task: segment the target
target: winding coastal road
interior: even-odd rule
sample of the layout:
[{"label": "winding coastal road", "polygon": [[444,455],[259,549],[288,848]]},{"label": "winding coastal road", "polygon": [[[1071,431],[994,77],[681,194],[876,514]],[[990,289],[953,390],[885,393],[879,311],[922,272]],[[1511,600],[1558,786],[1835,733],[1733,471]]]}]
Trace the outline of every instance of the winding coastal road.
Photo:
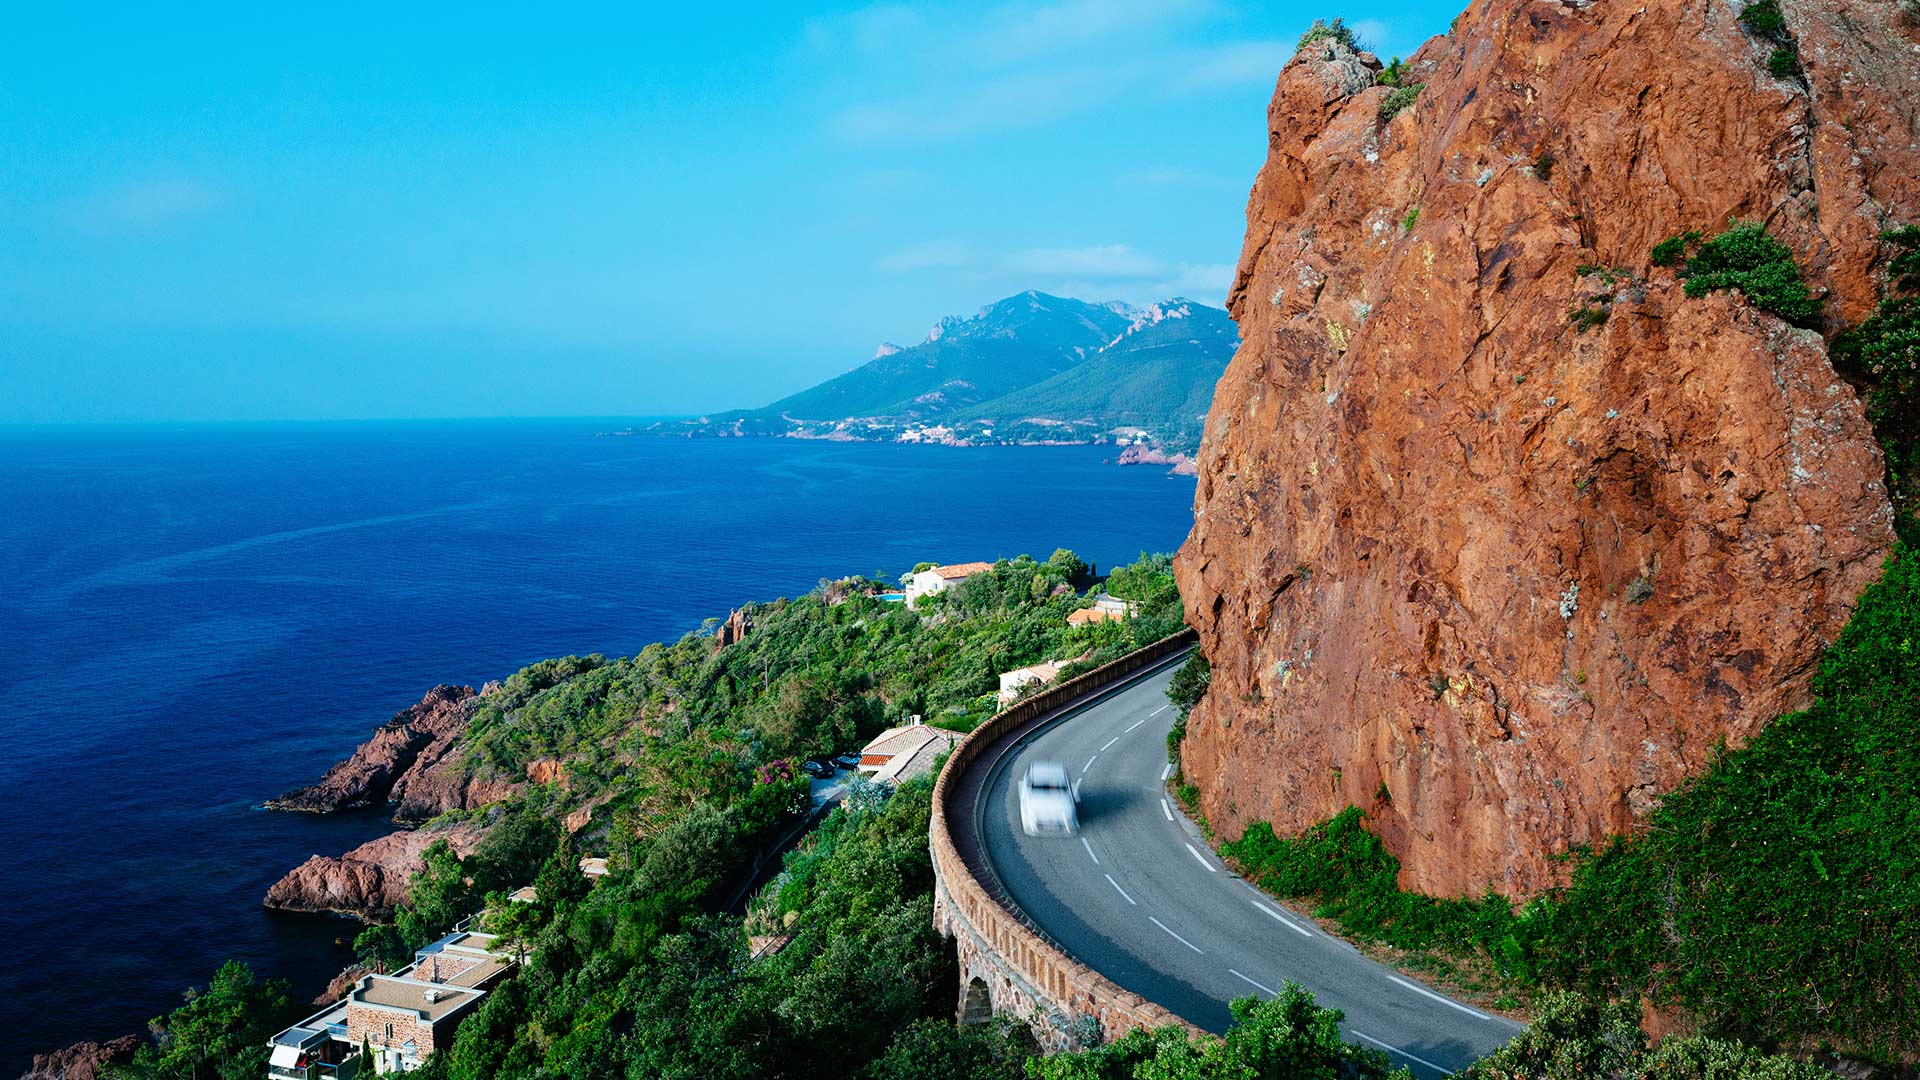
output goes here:
[{"label": "winding coastal road", "polygon": [[[1164,690],[1181,660],[1089,701],[1003,748],[985,769],[973,824],[1001,886],[1031,921],[1068,953],[1118,984],[1212,1031],[1223,1032],[1231,1021],[1227,1002],[1249,994],[1271,998],[1288,978],[1312,990],[1318,1003],[1344,1012],[1343,1031],[1350,1040],[1380,1049],[1423,1080],[1449,1074],[1508,1041],[1522,1025],[1454,1001],[1366,957],[1269,898],[1223,866],[1165,792],[1165,739],[1174,717]],[[1079,789],[1081,831],[1071,838],[1026,836],[1020,828],[1016,780],[1036,760],[1063,761]]]}]

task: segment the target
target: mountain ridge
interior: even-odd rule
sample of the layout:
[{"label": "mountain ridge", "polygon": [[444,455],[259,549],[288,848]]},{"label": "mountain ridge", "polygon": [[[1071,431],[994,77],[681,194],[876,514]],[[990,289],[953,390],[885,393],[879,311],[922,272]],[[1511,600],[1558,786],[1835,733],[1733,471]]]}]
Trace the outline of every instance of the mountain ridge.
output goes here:
[{"label": "mountain ridge", "polygon": [[768,436],[941,443],[951,445],[1143,442],[1180,453],[1195,448],[1212,390],[1239,341],[1228,312],[1180,296],[1139,307],[1120,301],[1087,301],[1028,290],[981,307],[971,315],[945,315],[917,345],[882,342],[870,360],[846,372],[764,406],[652,425],[648,433],[723,437]]}]

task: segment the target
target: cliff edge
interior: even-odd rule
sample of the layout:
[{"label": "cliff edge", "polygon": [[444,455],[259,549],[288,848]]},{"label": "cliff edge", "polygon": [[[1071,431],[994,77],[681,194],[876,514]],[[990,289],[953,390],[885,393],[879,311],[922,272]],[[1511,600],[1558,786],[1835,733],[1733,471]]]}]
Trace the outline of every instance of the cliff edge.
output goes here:
[{"label": "cliff edge", "polygon": [[[1529,892],[1556,881],[1554,854],[1630,829],[1661,795],[1807,696],[1808,677],[1893,544],[1884,464],[1854,389],[1834,374],[1826,340],[1872,310],[1884,271],[1881,231],[1920,217],[1920,36],[1887,1],[1793,0],[1784,7],[1801,70],[1771,75],[1770,50],[1730,0],[1480,0],[1398,73],[1418,94],[1378,84],[1379,61],[1331,37],[1307,43],[1282,72],[1269,113],[1269,154],[1249,200],[1247,236],[1229,303],[1244,341],[1218,387],[1201,448],[1194,527],[1175,568],[1214,675],[1190,721],[1182,758],[1211,822],[1230,838],[1261,818],[1286,834],[1356,804],[1402,863],[1401,886],[1431,893]],[[1673,271],[1650,263],[1655,243],[1689,229],[1713,236],[1734,220],[1765,222],[1825,296],[1821,330],[1797,329],[1726,290],[1688,299]]]}]

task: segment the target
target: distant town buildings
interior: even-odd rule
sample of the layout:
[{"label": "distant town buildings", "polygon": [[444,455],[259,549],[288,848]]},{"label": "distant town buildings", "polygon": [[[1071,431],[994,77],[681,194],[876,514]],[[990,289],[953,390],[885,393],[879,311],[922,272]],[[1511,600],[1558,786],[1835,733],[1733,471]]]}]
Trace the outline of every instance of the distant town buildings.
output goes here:
[{"label": "distant town buildings", "polygon": [[906,600],[910,605],[923,596],[941,592],[976,574],[991,571],[992,563],[976,561],[966,563],[938,566],[912,574],[905,586]]},{"label": "distant town buildings", "polygon": [[878,781],[897,784],[931,771],[936,759],[960,740],[960,733],[928,726],[915,717],[910,723],[890,729],[871,740],[861,751],[858,768]]}]

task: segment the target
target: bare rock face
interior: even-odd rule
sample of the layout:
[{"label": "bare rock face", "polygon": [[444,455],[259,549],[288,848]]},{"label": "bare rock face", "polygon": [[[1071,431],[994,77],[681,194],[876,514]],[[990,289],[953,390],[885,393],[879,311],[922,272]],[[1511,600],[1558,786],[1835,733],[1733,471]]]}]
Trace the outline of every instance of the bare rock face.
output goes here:
[{"label": "bare rock face", "polygon": [[454,825],[396,832],[365,843],[339,857],[314,855],[271,886],[263,902],[268,907],[282,910],[346,915],[370,922],[390,921],[396,908],[406,900],[409,880],[424,864],[421,854],[435,841],[445,839],[462,858],[471,853],[481,840],[482,830],[469,822]]},{"label": "bare rock face", "polygon": [[331,979],[325,989],[313,999],[312,1004],[319,1006],[329,1005],[344,998],[358,983],[366,975],[374,970],[363,964],[356,963],[346,966]]},{"label": "bare rock face", "polygon": [[[1356,804],[1402,863],[1402,886],[1432,893],[1529,892],[1557,880],[1552,854],[1630,829],[1663,793],[1700,769],[1720,739],[1739,746],[1775,715],[1805,704],[1808,677],[1892,545],[1882,460],[1853,390],[1834,375],[1821,334],[1789,327],[1729,292],[1688,300],[1670,270],[1649,266],[1652,245],[1687,228],[1715,234],[1732,218],[1764,220],[1828,294],[1828,334],[1866,314],[1880,292],[1880,230],[1920,216],[1920,44],[1885,1],[1801,0],[1786,4],[1807,79],[1776,79],[1728,0],[1643,0],[1634,4],[1482,0],[1409,63],[1424,88],[1414,105],[1383,123],[1372,58],[1327,41],[1308,46],[1281,74],[1269,115],[1269,156],[1250,198],[1248,233],[1230,303],[1244,342],[1218,387],[1200,456],[1195,525],[1175,568],[1214,675],[1191,720],[1183,759],[1211,821],[1227,837],[1264,818],[1288,833]],[[1608,316],[1582,332],[1569,317],[1582,308]]]},{"label": "bare rock face", "polygon": [[21,1080],[99,1080],[109,1074],[111,1066],[123,1065],[130,1061],[142,1041],[138,1036],[126,1035],[103,1043],[87,1041],[50,1053],[34,1055],[29,1069],[22,1075]]},{"label": "bare rock face", "polygon": [[431,765],[440,761],[469,722],[475,694],[471,687],[438,686],[427,693],[419,703],[396,714],[347,759],[332,767],[317,784],[288,793],[266,804],[274,809],[328,812],[383,805],[413,776],[417,764]]}]

